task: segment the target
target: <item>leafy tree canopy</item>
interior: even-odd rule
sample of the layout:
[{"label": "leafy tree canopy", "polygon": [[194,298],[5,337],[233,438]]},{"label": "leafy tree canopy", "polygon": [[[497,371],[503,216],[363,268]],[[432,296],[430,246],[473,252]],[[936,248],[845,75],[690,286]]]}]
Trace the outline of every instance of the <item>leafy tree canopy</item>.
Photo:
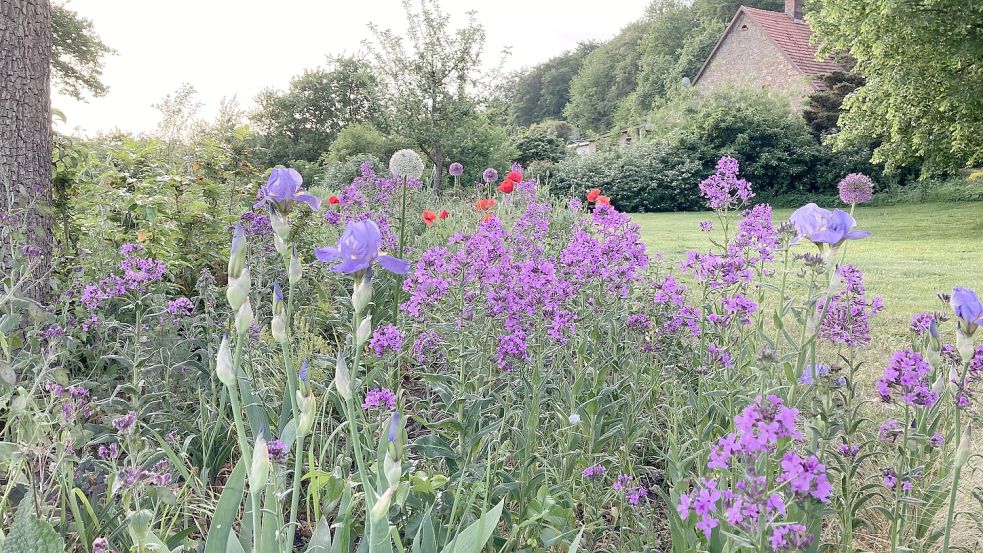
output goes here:
[{"label": "leafy tree canopy", "polygon": [[839,147],[880,138],[881,142],[874,152],[874,161],[883,162],[890,171],[921,159],[923,176],[948,172],[963,166],[983,163],[983,3],[963,0],[871,0],[860,2],[849,0],[816,0],[808,19],[820,41],[822,54],[846,49],[857,61],[856,70],[866,78],[866,84],[844,100],[845,112],[839,121],[842,128],[835,138]]},{"label": "leafy tree canopy", "polygon": [[92,21],[81,16],[63,5],[54,4],[50,15],[53,33],[51,67],[55,81],[60,91],[74,98],[81,99],[87,94],[97,97],[105,95],[108,90],[105,84],[101,81],[104,56],[116,53],[95,33]]},{"label": "leafy tree canopy", "polygon": [[599,44],[595,42],[581,42],[577,47],[532,68],[521,75],[515,84],[515,97],[512,108],[512,119],[516,125],[525,126],[551,119],[562,119],[564,108],[570,100],[570,83],[579,71],[584,60]]}]

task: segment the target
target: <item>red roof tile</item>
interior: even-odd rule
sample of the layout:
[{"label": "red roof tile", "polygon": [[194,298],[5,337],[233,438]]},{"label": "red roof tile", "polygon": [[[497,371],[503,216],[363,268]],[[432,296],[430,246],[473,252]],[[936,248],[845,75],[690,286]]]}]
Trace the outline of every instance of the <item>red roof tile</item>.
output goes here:
[{"label": "red roof tile", "polygon": [[778,47],[801,72],[814,79],[825,73],[836,71],[842,71],[842,67],[830,60],[818,61],[816,57],[817,48],[810,44],[811,29],[805,21],[795,21],[783,12],[776,12],[741,6],[745,14],[758,24]]}]

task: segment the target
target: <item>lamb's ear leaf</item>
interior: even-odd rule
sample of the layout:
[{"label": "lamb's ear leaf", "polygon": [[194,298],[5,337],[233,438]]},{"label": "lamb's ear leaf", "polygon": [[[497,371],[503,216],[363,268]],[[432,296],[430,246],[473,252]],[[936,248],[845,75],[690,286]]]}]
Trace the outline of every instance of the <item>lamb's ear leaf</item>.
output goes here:
[{"label": "lamb's ear leaf", "polygon": [[66,550],[64,540],[47,521],[41,520],[34,515],[33,500],[32,496],[25,499],[18,508],[14,521],[9,533],[0,546],[0,553],[65,553]]}]

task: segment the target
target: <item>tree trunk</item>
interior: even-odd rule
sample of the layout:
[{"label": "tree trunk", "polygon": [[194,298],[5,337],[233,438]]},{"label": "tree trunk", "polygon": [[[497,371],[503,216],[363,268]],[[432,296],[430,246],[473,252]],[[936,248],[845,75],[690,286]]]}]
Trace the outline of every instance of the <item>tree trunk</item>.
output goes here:
[{"label": "tree trunk", "polygon": [[[45,300],[50,290],[49,279],[54,241],[51,217],[52,195],[52,156],[50,70],[52,48],[51,6],[49,0],[2,0],[0,6],[0,124],[0,238],[3,251],[0,257],[7,266],[11,254],[30,258],[32,273],[26,288],[20,291],[21,295],[39,301]],[[9,265],[2,271],[9,274]]]}]

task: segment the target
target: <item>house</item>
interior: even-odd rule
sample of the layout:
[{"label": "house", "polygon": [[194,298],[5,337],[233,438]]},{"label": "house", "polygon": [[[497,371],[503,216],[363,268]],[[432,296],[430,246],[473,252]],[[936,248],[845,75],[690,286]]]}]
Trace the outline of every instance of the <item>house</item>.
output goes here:
[{"label": "house", "polygon": [[785,0],[785,12],[775,12],[742,6],[738,10],[701,68],[692,80],[693,85],[699,92],[706,92],[721,86],[743,86],[776,90],[788,95],[793,109],[801,113],[809,94],[826,89],[818,77],[824,74],[845,69],[830,59],[816,60],[817,48],[810,43],[811,29],[803,19],[802,0]]},{"label": "house", "polygon": [[637,124],[621,130],[603,134],[595,138],[578,140],[570,143],[568,147],[579,155],[584,155],[594,153],[598,150],[599,146],[607,144],[613,144],[620,148],[642,141],[651,127],[646,124]]}]

